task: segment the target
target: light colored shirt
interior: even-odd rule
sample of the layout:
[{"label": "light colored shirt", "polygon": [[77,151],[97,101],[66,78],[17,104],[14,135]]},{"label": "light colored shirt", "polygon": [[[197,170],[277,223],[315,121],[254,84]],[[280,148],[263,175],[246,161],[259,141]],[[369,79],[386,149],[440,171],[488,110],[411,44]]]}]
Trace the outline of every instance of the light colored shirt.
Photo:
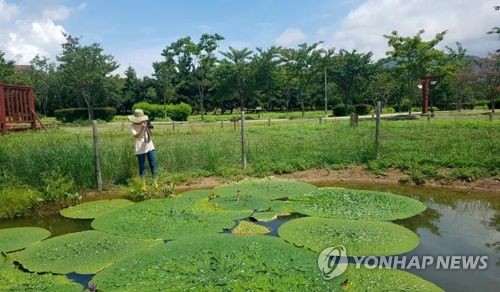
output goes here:
[{"label": "light colored shirt", "polygon": [[[149,131],[144,131],[143,135],[137,138],[134,137],[135,143],[135,154],[137,155],[146,153],[155,149],[154,148],[153,142],[148,132]],[[140,131],[143,125],[139,124],[131,124],[130,129],[133,135],[137,135]]]}]

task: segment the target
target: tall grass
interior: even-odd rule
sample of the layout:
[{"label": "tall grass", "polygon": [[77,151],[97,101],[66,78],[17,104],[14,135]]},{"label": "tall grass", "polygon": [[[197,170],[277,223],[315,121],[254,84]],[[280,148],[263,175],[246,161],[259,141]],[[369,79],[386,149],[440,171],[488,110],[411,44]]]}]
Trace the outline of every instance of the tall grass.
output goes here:
[{"label": "tall grass", "polygon": [[[434,174],[437,168],[447,168],[473,170],[475,176],[495,175],[500,172],[500,121],[457,120],[437,121],[384,121],[382,127],[382,158],[374,162],[374,122],[362,121],[357,128],[351,128],[346,121],[329,121],[320,125],[317,121],[296,120],[288,123],[258,124],[248,124],[248,161],[250,166],[245,174],[261,176],[276,173],[284,173],[318,167],[337,167],[350,164],[367,165],[371,168],[382,169],[389,167],[398,167],[404,170],[422,170],[426,173]],[[93,148],[90,128],[74,128],[8,134],[0,137],[0,184],[13,179],[22,183],[38,187],[43,173],[56,170],[72,178],[81,189],[94,187]],[[218,124],[196,125],[177,125],[175,131],[168,125],[159,125],[155,127],[153,139],[157,150],[158,164],[163,175],[183,173],[200,173],[204,175],[232,176],[244,174],[240,167],[241,156],[240,132],[227,124],[223,129]],[[133,153],[132,139],[127,127],[103,125],[100,132],[103,179],[106,184],[122,183],[137,173],[136,160]]]}]

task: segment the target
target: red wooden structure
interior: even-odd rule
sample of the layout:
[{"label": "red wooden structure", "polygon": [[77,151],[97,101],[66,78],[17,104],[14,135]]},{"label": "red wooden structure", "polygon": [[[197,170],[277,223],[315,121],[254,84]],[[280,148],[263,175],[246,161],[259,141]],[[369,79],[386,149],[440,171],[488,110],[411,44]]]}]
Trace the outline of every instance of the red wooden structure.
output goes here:
[{"label": "red wooden structure", "polygon": [[41,128],[46,129],[36,114],[34,99],[34,92],[32,87],[15,85],[0,84],[0,132],[19,130],[30,128],[34,130],[37,129],[37,122],[39,123]]}]

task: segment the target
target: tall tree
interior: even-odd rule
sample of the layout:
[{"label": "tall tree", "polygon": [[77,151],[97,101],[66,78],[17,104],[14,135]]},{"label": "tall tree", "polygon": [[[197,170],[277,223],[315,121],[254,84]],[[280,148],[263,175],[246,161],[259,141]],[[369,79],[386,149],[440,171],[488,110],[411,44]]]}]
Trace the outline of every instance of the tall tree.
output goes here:
[{"label": "tall tree", "polygon": [[250,87],[251,89],[250,71],[247,65],[249,63],[252,52],[248,48],[244,48],[240,50],[234,48],[230,46],[229,51],[221,53],[227,60],[231,66],[232,75],[236,82],[234,86],[235,86],[237,92],[240,99],[240,109],[242,112],[245,108],[245,102],[248,102]]},{"label": "tall tree", "polygon": [[495,100],[500,94],[500,53],[496,52],[495,53],[491,53],[485,58],[480,59],[476,63],[477,69],[475,72],[476,81],[478,85],[478,88],[487,99],[489,99],[492,112],[493,114],[495,111]]},{"label": "tall tree", "polygon": [[81,45],[79,39],[70,35],[66,35],[66,42],[62,45],[63,51],[57,58],[59,62],[59,69],[66,89],[74,96],[84,101],[87,107],[89,115],[89,119],[93,120],[93,110],[97,102],[109,97],[109,85],[111,73],[118,68],[118,64],[114,60],[113,56],[104,53],[104,51],[98,43],[94,43],[90,45]]},{"label": "tall tree", "polygon": [[40,110],[43,115],[47,115],[48,112],[49,98],[55,91],[54,87],[58,87],[56,80],[56,65],[52,62],[46,57],[42,57],[38,55],[30,62],[32,68],[30,74],[30,78],[32,82],[34,89],[36,93],[36,100],[40,107]]}]

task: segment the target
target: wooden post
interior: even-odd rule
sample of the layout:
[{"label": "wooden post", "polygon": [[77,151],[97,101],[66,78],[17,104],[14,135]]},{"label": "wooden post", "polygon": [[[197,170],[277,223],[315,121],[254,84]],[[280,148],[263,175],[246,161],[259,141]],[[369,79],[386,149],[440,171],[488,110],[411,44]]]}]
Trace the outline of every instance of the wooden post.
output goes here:
[{"label": "wooden post", "polygon": [[4,88],[1,84],[0,86],[0,132],[5,132],[6,130],[6,106],[4,94]]},{"label": "wooden post", "polygon": [[268,126],[272,125],[271,124],[271,118],[268,118]]},{"label": "wooden post", "polygon": [[94,144],[95,164],[95,168],[97,187],[98,191],[102,191],[102,179],[100,161],[99,140],[97,130],[97,122],[96,120],[92,120],[93,140]]},{"label": "wooden post", "polygon": [[221,122],[220,125],[221,128],[223,128],[223,120],[219,121]]},{"label": "wooden post", "polygon": [[243,109],[241,112],[241,132],[242,152],[242,157],[243,169],[246,169],[247,167],[247,151],[246,142],[245,123],[245,112]]},{"label": "wooden post", "polygon": [[175,121],[172,121],[172,128],[174,132],[175,130]]},{"label": "wooden post", "polygon": [[29,89],[28,98],[28,105],[31,117],[30,118],[32,130],[36,130],[36,120],[35,115],[36,117],[34,98],[34,91],[32,87]]},{"label": "wooden post", "polygon": [[377,101],[376,108],[376,131],[375,135],[376,143],[376,158],[377,160],[380,159],[380,135],[381,121],[380,117],[381,113],[381,101]]},{"label": "wooden post", "polygon": [[321,126],[322,122],[322,117],[319,117],[319,123]]},{"label": "wooden post", "polygon": [[236,119],[237,118],[233,117],[233,129],[235,132],[236,128]]}]

